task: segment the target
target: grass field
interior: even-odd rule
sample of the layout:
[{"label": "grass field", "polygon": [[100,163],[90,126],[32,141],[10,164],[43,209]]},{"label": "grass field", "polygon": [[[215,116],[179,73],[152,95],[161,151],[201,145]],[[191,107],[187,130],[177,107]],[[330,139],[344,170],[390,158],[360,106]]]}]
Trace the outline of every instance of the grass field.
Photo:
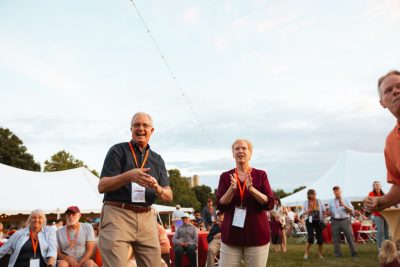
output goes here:
[{"label": "grass field", "polygon": [[326,266],[349,267],[374,267],[379,266],[377,249],[376,244],[361,244],[357,243],[357,247],[358,257],[354,259],[350,256],[349,249],[347,244],[341,244],[343,256],[342,258],[336,258],[333,253],[333,244],[324,244],[323,249],[324,259],[322,260],[317,257],[317,245],[312,246],[308,260],[303,259],[305,243],[297,244],[296,243],[297,238],[288,238],[287,253],[275,253],[271,245],[270,250],[267,267],[287,266],[300,267],[319,266],[323,267]]}]

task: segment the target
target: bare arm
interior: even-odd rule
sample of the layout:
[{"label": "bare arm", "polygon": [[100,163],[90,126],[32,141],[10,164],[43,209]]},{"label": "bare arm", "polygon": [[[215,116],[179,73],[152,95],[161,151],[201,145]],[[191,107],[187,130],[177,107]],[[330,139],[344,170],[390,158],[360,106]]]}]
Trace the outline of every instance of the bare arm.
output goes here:
[{"label": "bare arm", "polygon": [[386,208],[388,208],[399,203],[400,203],[400,186],[393,184],[389,192],[383,196],[381,197],[374,197],[370,196],[365,198],[364,200],[364,204],[366,208],[372,211],[380,211]]},{"label": "bare arm", "polygon": [[157,185],[155,189],[156,193],[162,200],[162,201],[167,202],[171,202],[173,198],[173,193],[170,187],[171,186],[165,186],[163,187],[159,185]]},{"label": "bare arm", "polygon": [[84,254],[79,262],[79,266],[83,266],[85,262],[91,258],[94,252],[95,242],[93,241],[90,241],[86,242],[86,250]]},{"label": "bare arm", "polygon": [[268,201],[268,197],[259,191],[251,185],[248,188],[249,191],[252,195],[260,204],[265,205]]}]

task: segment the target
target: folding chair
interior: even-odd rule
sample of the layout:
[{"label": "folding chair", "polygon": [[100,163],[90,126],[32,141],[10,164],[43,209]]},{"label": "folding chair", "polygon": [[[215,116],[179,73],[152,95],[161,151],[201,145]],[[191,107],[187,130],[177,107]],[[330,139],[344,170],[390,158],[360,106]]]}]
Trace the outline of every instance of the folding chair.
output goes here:
[{"label": "folding chair", "polygon": [[294,224],[295,235],[299,237],[296,242],[297,244],[302,243],[302,242],[307,240],[308,234],[306,231],[302,231],[298,225],[299,224],[294,223],[293,226]]},{"label": "folding chair", "polygon": [[[367,242],[375,243],[376,239],[376,232],[377,232],[374,227],[373,222],[370,220],[366,220],[361,222],[361,226],[359,232],[358,230],[357,238],[357,242],[363,242],[364,244]],[[363,234],[367,237],[365,238],[362,237]]]}]

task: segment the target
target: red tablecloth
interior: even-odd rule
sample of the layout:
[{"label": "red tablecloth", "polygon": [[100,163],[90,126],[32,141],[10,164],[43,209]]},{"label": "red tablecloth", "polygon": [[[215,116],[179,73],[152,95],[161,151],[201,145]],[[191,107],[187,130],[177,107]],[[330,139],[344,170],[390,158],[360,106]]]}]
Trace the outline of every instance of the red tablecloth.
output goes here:
[{"label": "red tablecloth", "polygon": [[[206,231],[200,231],[198,237],[198,266],[200,267],[204,267],[206,263],[207,257],[208,244],[207,239],[208,232]],[[167,233],[171,245],[170,256],[173,267],[174,261],[174,245],[172,241],[173,235],[174,237],[174,232],[169,232],[171,233]],[[182,266],[189,266],[189,263],[186,253],[182,260]]]},{"label": "red tablecloth", "polygon": [[[326,227],[322,232],[323,240],[326,243],[332,243],[332,237],[331,224],[327,222]],[[361,223],[357,222],[352,224],[352,229],[355,240],[357,240],[358,235],[358,231],[359,231],[361,227]]]}]

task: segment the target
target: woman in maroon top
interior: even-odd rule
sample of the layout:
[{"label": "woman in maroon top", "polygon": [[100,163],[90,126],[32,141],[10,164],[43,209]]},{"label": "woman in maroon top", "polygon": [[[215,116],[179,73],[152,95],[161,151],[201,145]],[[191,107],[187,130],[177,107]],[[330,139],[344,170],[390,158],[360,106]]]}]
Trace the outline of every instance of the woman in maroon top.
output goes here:
[{"label": "woman in maroon top", "polygon": [[247,266],[258,267],[265,267],[267,262],[269,249],[270,235],[270,230],[265,211],[273,209],[274,203],[273,194],[269,184],[266,172],[262,170],[251,168],[249,163],[252,153],[252,145],[248,140],[238,139],[233,143],[232,148],[233,156],[236,162],[236,168],[221,174],[217,194],[217,206],[219,210],[224,212],[225,216],[222,226],[221,233],[222,242],[220,252],[220,266],[240,266],[242,259]]}]

